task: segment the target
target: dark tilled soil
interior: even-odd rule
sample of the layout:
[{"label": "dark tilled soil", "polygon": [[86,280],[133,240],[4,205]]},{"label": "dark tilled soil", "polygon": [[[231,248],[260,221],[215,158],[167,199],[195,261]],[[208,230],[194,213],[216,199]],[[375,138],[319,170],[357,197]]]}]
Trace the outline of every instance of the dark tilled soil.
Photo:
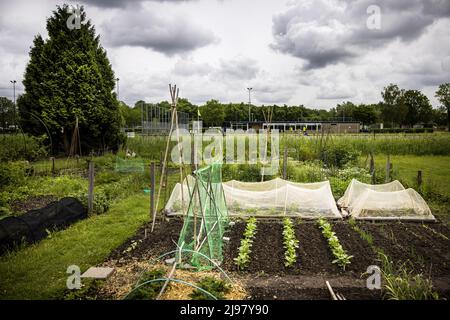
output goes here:
[{"label": "dark tilled soil", "polygon": [[[111,253],[107,260],[118,260],[118,263],[135,258],[140,259],[138,260],[153,258],[176,249],[176,243],[178,240],[181,229],[183,225],[182,220],[176,219],[170,219],[172,220],[157,223],[153,232],[151,232],[151,223],[149,223],[140,228],[134,236],[128,239]],[[133,242],[137,244],[134,250],[127,250],[132,246]],[[147,239],[145,237],[146,229],[147,231]]]},{"label": "dark tilled soil", "polygon": [[224,259],[223,260],[223,265],[222,267],[226,270],[237,271],[237,267],[235,264],[233,259],[238,255],[238,251],[240,244],[240,240],[242,237],[245,227],[245,223],[241,222],[237,222],[234,226],[230,227],[225,234],[225,237],[231,238],[229,242],[224,242],[223,255]]},{"label": "dark tilled soil", "polygon": [[257,223],[257,231],[252,248],[250,264],[249,265],[247,271],[253,274],[262,272],[270,274],[273,273],[283,273],[284,269],[284,251],[282,237],[282,225],[278,223]]},{"label": "dark tilled soil", "polygon": [[[442,235],[437,235],[438,238],[446,240],[450,240],[450,228],[441,223],[437,223],[435,224],[428,224],[427,226],[433,230],[437,233],[439,233]],[[432,233],[434,232],[432,231],[431,231]]]},{"label": "dark tilled soil", "polygon": [[450,274],[450,252],[449,248],[450,242],[446,241],[441,241],[438,237],[434,237],[431,232],[422,227],[420,224],[402,224],[404,223],[390,226],[399,243],[407,250],[410,257],[416,261],[420,266],[423,273],[437,276]]},{"label": "dark tilled soil", "polygon": [[49,195],[44,195],[42,196],[36,196],[28,197],[27,199],[19,201],[15,201],[11,206],[12,211],[16,213],[25,213],[31,210],[39,209],[44,207],[53,202],[58,200],[55,196]]},{"label": "dark tilled soil", "polygon": [[407,262],[414,271],[428,275],[435,276],[450,275],[450,252],[449,248],[450,242],[441,238],[425,228],[421,224],[413,223],[364,223],[361,228],[372,234],[374,241],[374,246],[382,249],[392,260],[398,264]]},{"label": "dark tilled soil", "polygon": [[333,229],[341,244],[348,254],[353,255],[353,257],[351,260],[351,264],[346,267],[346,271],[354,273],[356,277],[360,277],[366,271],[368,266],[377,264],[377,255],[368,243],[360,238],[351,227],[348,223],[339,222],[333,224]]},{"label": "dark tilled soil", "polygon": [[251,299],[260,300],[270,300],[274,299],[281,300],[330,300],[331,296],[325,282],[327,279],[330,283],[334,292],[344,296],[347,300],[373,300],[382,298],[380,289],[371,291],[367,289],[363,280],[341,276],[337,277],[305,276],[285,276],[281,277],[275,276],[271,277],[265,276],[263,277],[257,277],[247,282],[246,286]]},{"label": "dark tilled soil", "polygon": [[297,262],[295,267],[298,269],[300,274],[338,274],[341,272],[336,264],[332,264],[333,258],[331,251],[330,251],[326,240],[321,233],[316,223],[309,222],[305,222],[296,226],[296,236],[299,241],[298,257]]},{"label": "dark tilled soil", "polygon": [[[246,222],[237,222],[225,234],[231,241],[224,242],[222,267],[228,272],[244,280],[247,289],[252,299],[331,299],[324,280],[329,280],[335,290],[349,299],[381,299],[380,291],[371,291],[365,288],[365,278],[360,276],[370,264],[380,264],[373,249],[345,222],[333,222],[333,228],[345,250],[353,256],[352,262],[344,271],[332,263],[333,258],[331,252],[316,223],[303,221],[294,227],[299,244],[297,264],[290,268],[284,267],[284,252],[282,234],[282,224],[278,222],[267,222],[259,220],[251,255],[251,261],[245,272],[239,272],[233,260],[237,255]],[[359,227],[373,235],[374,246],[383,250],[396,264],[410,260],[416,273],[431,274],[435,285],[446,298],[449,292],[450,264],[449,247],[450,241],[417,223],[400,223],[394,222],[384,223],[359,222]],[[140,260],[158,256],[175,248],[183,222],[177,218],[156,224],[155,231],[150,233],[151,224],[145,225],[131,238],[111,253],[109,260],[115,260],[119,264],[130,259]],[[438,224],[427,225],[437,232],[446,232],[445,228]],[[137,242],[137,247],[131,251],[127,249]],[[147,239],[143,238],[147,228]]]},{"label": "dark tilled soil", "polygon": [[[261,274],[280,275],[289,274],[293,275],[298,274],[308,275],[323,274],[340,274],[341,272],[337,266],[332,264],[333,258],[326,242],[315,223],[307,222],[301,223],[295,226],[296,235],[299,242],[299,247],[297,251],[298,258],[296,264],[291,267],[285,267],[284,252],[282,233],[283,226],[280,223],[258,222],[257,227],[257,231],[251,251],[251,259],[248,267],[245,272],[251,274]],[[238,222],[233,228],[229,235],[231,239],[229,244],[226,245],[224,251],[224,266],[227,271],[238,271],[233,259],[238,255],[238,250],[245,226],[244,222]]]}]

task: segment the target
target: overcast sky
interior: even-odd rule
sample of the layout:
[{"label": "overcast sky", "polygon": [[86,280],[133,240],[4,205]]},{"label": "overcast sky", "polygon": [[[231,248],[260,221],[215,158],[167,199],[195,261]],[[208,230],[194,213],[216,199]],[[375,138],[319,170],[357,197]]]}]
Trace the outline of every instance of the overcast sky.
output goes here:
[{"label": "overcast sky", "polygon": [[[380,101],[382,88],[392,82],[406,89],[420,89],[437,106],[434,94],[439,84],[450,81],[450,0],[444,0],[254,0],[154,0],[150,1],[90,0],[81,1],[29,0],[0,0],[0,96],[12,97],[11,79],[17,79],[17,93],[23,92],[22,80],[33,38],[38,33],[47,38],[46,19],[58,3],[84,4],[87,15],[101,36],[101,43],[106,49],[116,75],[120,80],[120,99],[132,105],[138,99],[154,102],[169,99],[168,83],[176,83],[180,89],[180,95],[199,105],[214,97],[222,102],[248,102],[247,86],[253,87],[252,102],[259,104],[278,103],[328,109],[343,101],[374,103]],[[377,7],[380,11],[380,20],[376,17]]]}]

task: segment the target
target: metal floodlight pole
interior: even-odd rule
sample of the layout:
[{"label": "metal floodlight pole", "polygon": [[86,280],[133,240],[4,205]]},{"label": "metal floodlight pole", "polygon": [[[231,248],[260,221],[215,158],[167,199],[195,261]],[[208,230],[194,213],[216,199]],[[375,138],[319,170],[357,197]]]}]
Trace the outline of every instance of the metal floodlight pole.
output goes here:
[{"label": "metal floodlight pole", "polygon": [[254,88],[250,87],[248,88],[247,88],[249,95],[248,110],[249,122],[251,122],[251,110],[250,112],[251,108],[251,90]]}]

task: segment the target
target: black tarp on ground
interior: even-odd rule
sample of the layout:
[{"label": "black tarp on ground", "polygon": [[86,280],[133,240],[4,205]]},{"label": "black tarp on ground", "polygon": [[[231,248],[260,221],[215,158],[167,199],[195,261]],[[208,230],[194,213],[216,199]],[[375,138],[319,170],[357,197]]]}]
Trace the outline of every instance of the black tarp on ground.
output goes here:
[{"label": "black tarp on ground", "polygon": [[64,198],[59,201],[54,202],[41,209],[29,211],[21,216],[11,216],[0,220],[0,255],[9,248],[24,241],[28,243],[33,243],[39,241],[47,236],[49,231],[66,227],[77,221],[87,217],[87,210],[76,198]]}]

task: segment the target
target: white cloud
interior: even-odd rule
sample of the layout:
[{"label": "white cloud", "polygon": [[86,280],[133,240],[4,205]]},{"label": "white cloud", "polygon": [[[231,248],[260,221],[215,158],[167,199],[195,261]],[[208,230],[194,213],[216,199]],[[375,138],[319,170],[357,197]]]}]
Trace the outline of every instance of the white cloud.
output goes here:
[{"label": "white cloud", "polygon": [[[422,90],[436,106],[434,92],[438,84],[450,80],[450,0],[376,0],[299,0],[286,5],[289,0],[165,1],[152,0],[116,1],[84,0],[87,15],[100,35],[101,43],[106,49],[116,75],[120,78],[120,98],[132,105],[139,99],[155,102],[169,99],[168,83],[176,83],[180,89],[180,95],[199,105],[212,98],[225,102],[248,102],[247,86],[253,87],[252,102],[259,104],[303,104],[310,107],[329,108],[345,100],[350,100],[356,103],[377,103],[381,98],[380,91],[391,82],[405,88]],[[57,4],[62,4],[65,0],[44,0],[38,1],[0,1],[0,95],[12,96],[10,80],[18,79],[18,90],[28,59],[29,48],[35,35],[40,32],[45,38],[46,19]],[[368,4],[379,4],[382,14],[382,29],[377,31],[366,29],[367,9]]]}]

